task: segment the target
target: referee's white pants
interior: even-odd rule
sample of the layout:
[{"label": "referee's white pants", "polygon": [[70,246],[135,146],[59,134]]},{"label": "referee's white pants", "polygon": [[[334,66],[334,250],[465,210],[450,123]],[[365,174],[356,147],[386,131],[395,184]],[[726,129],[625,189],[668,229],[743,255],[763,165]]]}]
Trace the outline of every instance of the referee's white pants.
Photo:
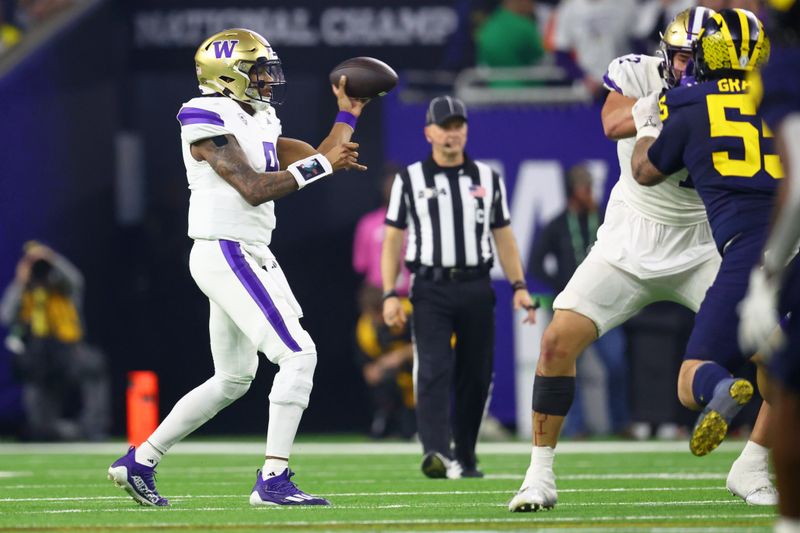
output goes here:
[{"label": "referee's white pants", "polygon": [[[164,451],[200,426],[247,391],[256,374],[259,351],[281,368],[274,379],[269,399],[273,406],[291,406],[295,411],[307,408],[316,362],[316,346],[299,322],[302,312],[277,261],[266,246],[254,246],[227,240],[196,240],[190,255],[190,271],[198,286],[210,300],[209,333],[215,373],[210,379],[183,397],[149,440],[154,446]],[[288,449],[271,452],[278,456],[288,456]]]}]

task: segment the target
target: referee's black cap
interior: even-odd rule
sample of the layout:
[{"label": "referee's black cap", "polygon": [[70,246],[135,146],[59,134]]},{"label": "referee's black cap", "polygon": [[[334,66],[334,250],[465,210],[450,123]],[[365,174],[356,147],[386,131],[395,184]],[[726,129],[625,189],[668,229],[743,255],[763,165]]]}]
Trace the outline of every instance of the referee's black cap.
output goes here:
[{"label": "referee's black cap", "polygon": [[439,96],[430,101],[426,114],[426,125],[435,124],[442,126],[449,120],[453,118],[461,118],[466,121],[467,119],[467,112],[465,104],[459,99],[449,96]]}]

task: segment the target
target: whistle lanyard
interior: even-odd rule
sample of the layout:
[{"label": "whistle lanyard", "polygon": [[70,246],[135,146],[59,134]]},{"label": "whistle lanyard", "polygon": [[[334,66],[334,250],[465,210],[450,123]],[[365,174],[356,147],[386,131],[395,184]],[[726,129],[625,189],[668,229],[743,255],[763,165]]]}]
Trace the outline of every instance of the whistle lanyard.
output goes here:
[{"label": "whistle lanyard", "polygon": [[577,216],[572,212],[568,210],[567,217],[568,229],[569,229],[576,265],[580,265],[585,258],[590,247],[595,242],[598,226],[598,217],[596,212],[592,212],[588,213],[587,218],[588,233],[586,241],[584,241]]}]

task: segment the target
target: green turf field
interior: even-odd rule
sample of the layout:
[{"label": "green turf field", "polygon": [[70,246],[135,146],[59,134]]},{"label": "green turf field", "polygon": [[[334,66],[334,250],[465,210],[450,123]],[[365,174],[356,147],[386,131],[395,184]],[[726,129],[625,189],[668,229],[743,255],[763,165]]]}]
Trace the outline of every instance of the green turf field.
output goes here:
[{"label": "green turf field", "polygon": [[602,531],[670,529],[676,531],[715,529],[721,531],[768,531],[774,519],[774,509],[749,506],[729,495],[724,486],[726,472],[743,443],[729,443],[705,458],[694,458],[683,443],[565,443],[560,448],[555,467],[559,480],[559,503],[554,511],[525,514],[509,514],[506,504],[518,486],[529,461],[529,445],[522,443],[479,445],[481,466],[488,476],[480,480],[428,480],[420,474],[418,444],[298,443],[292,463],[298,485],[305,491],[330,498],[332,507],[250,508],[247,499],[261,461],[262,445],[256,442],[190,442],[178,445],[159,467],[158,488],[172,503],[165,509],[141,508],[105,478],[107,465],[124,451],[124,445],[30,445],[0,444],[0,531],[215,531],[423,531],[564,529]]}]

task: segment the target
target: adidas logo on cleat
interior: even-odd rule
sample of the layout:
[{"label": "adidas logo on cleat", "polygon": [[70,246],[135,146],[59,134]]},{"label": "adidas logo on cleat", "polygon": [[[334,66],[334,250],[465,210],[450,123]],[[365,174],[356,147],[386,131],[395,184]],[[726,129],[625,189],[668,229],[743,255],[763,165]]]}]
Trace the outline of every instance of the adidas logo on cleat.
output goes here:
[{"label": "adidas logo on cleat", "polygon": [[158,503],[159,497],[150,490],[142,478],[138,476],[130,476],[139,493],[152,503]]}]

